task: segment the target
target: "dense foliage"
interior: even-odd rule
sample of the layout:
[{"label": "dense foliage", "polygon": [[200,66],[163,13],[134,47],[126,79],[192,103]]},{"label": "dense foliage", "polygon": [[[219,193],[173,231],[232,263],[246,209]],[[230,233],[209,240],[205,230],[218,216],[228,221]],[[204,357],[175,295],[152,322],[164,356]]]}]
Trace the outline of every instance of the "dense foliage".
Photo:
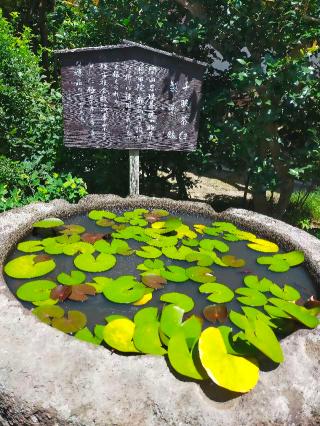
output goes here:
[{"label": "dense foliage", "polygon": [[[28,50],[30,30],[24,30],[20,39],[21,47],[16,54],[23,55],[31,62],[32,72],[21,71],[25,82],[33,76],[34,80],[41,81],[41,89],[27,90],[32,99],[46,99],[43,104],[36,102],[34,115],[20,115],[26,100],[23,96],[9,105],[12,118],[1,121],[0,129],[9,141],[5,145],[14,147],[15,155],[23,155],[27,152],[38,158],[49,156],[52,161],[57,153],[59,167],[85,178],[91,191],[126,194],[128,178],[127,152],[97,151],[85,153],[79,150],[65,150],[61,143],[61,117],[59,92],[52,87],[58,88],[59,71],[52,52],[55,48],[68,48],[117,43],[129,39],[206,61],[210,64],[205,80],[203,109],[197,152],[190,154],[154,153],[142,152],[143,193],[150,195],[163,195],[169,187],[168,177],[176,181],[179,198],[185,198],[190,184],[185,175],[186,170],[200,171],[210,168],[226,168],[243,173],[247,182],[247,190],[253,194],[253,207],[257,210],[280,216],[287,210],[296,178],[313,190],[319,183],[318,170],[320,162],[320,95],[319,70],[313,62],[319,53],[320,19],[320,5],[317,0],[287,1],[192,0],[159,1],[145,0],[61,0],[41,2],[27,0],[3,1],[4,14],[12,21],[11,11],[20,12],[16,25],[21,30],[24,24],[31,26],[35,34],[32,45],[41,58],[49,82],[54,83],[50,88],[41,80],[37,61]],[[13,55],[14,48],[6,47],[5,58]],[[8,28],[9,24],[4,21],[2,28]]]}]

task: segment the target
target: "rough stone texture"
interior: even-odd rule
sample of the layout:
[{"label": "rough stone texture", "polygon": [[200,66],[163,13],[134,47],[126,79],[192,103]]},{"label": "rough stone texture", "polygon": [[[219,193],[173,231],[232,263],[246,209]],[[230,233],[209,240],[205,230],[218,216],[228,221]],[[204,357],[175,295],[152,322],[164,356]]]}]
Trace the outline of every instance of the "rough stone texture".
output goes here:
[{"label": "rough stone texture", "polygon": [[[120,356],[105,349],[81,342],[41,323],[12,296],[5,284],[4,278],[0,276],[0,422],[2,426],[14,425],[55,425],[100,426],[119,425],[123,426],[190,425],[194,426],[259,425],[320,425],[319,365],[320,345],[319,330],[301,330],[282,341],[286,361],[273,371],[263,371],[257,386],[251,393],[241,396],[228,393],[218,398],[213,384],[206,383],[202,384],[180,380],[169,371],[165,358],[149,356]],[[252,231],[257,231],[289,246],[303,249],[308,254],[308,264],[316,279],[320,277],[320,241],[302,231],[270,218],[243,210],[230,209],[219,216],[206,204],[177,202],[166,200],[149,199],[145,197],[121,199],[115,196],[98,196],[90,195],[75,206],[59,200],[46,204],[35,204],[0,215],[0,259],[3,264],[8,253],[30,228],[35,220],[53,215],[63,217],[95,208],[130,207],[142,206],[159,207],[233,221]]]}]

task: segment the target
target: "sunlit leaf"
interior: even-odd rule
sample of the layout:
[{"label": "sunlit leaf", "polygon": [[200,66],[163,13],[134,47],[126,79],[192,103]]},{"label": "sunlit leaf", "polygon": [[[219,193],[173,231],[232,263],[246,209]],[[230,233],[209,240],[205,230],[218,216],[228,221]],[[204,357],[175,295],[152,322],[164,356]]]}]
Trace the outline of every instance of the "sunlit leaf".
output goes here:
[{"label": "sunlit leaf", "polygon": [[102,293],[105,286],[112,282],[112,278],[105,277],[101,276],[103,277],[94,277],[93,280],[95,282],[87,282],[86,284],[91,286],[95,289],[96,293]]},{"label": "sunlit leaf", "polygon": [[195,247],[199,246],[200,241],[196,239],[182,239],[181,241],[183,245],[190,247]]},{"label": "sunlit leaf", "polygon": [[202,224],[194,224],[193,226],[197,233],[202,234],[204,233],[204,229],[206,228],[206,225]]},{"label": "sunlit leaf", "polygon": [[54,317],[55,318],[60,318],[64,316],[64,311],[61,307],[57,306],[39,306],[41,307],[33,308],[32,312],[39,320],[45,323],[50,325]]},{"label": "sunlit leaf", "polygon": [[147,246],[143,246],[139,248],[141,249],[135,252],[136,255],[143,258],[148,258],[150,259],[160,257],[162,254],[162,252],[156,248],[155,247]]},{"label": "sunlit leaf", "polygon": [[105,316],[105,321],[108,323],[118,319],[128,319],[128,318],[122,315],[113,314],[115,315],[110,315],[106,317]]},{"label": "sunlit leaf", "polygon": [[278,307],[270,305],[266,305],[262,308],[272,317],[277,318],[283,318],[290,319],[291,317],[281,309]]},{"label": "sunlit leaf", "polygon": [[252,242],[247,244],[248,247],[253,250],[260,252],[272,253],[280,251],[278,245],[274,243],[267,240],[257,238]]},{"label": "sunlit leaf", "polygon": [[142,298],[132,304],[135,306],[141,306],[146,304],[150,301],[151,301],[153,296],[151,291],[150,293],[143,294]]},{"label": "sunlit leaf", "polygon": [[271,285],[273,284],[271,280],[264,278],[260,280],[259,279],[257,275],[248,275],[244,277],[244,284],[248,287],[257,290],[261,292],[265,292],[269,291]]},{"label": "sunlit leaf", "polygon": [[83,271],[90,272],[103,272],[113,268],[116,263],[116,259],[113,255],[102,253],[95,257],[91,254],[81,254],[77,256],[74,260],[74,265],[79,269]]},{"label": "sunlit leaf", "polygon": [[104,240],[100,240],[95,243],[94,244],[94,249],[99,252],[101,253],[112,254],[129,255],[133,253],[133,252],[130,248],[127,242],[117,239],[119,240],[114,240],[110,243]]},{"label": "sunlit leaf", "polygon": [[255,360],[250,360],[244,357],[228,354],[227,349],[222,336],[218,328],[210,327],[205,330],[202,333],[199,340],[199,349],[200,359],[203,366],[212,380],[218,385],[229,390],[236,392],[247,392],[254,388],[258,381],[259,377],[259,369]]},{"label": "sunlit leaf", "polygon": [[239,294],[244,297],[238,297],[237,299],[240,303],[251,306],[262,306],[266,304],[268,300],[265,295],[257,290],[250,288],[239,288],[235,290],[235,293]]},{"label": "sunlit leaf", "polygon": [[143,262],[145,263],[139,264],[136,268],[136,269],[144,271],[150,271],[154,272],[155,271],[159,271],[160,273],[160,270],[164,269],[165,266],[163,261],[158,259],[155,259],[154,261],[150,259],[147,259]]},{"label": "sunlit leaf", "polygon": [[187,255],[191,253],[192,253],[192,249],[190,247],[184,246],[179,247],[181,248],[171,247],[165,247],[162,249],[162,253],[167,257],[174,260],[185,260]]},{"label": "sunlit leaf", "polygon": [[292,251],[292,252],[274,255],[275,256],[265,256],[257,258],[257,263],[264,265],[269,265],[268,269],[274,272],[284,272],[288,271],[291,267],[296,266],[304,262],[304,253],[301,251]]},{"label": "sunlit leaf", "polygon": [[94,248],[91,244],[81,241],[78,242],[66,245],[64,245],[63,249],[63,253],[66,255],[73,256],[80,253],[85,254],[90,254],[94,253],[95,249]]},{"label": "sunlit leaf", "polygon": [[204,239],[200,241],[200,247],[208,251],[217,250],[221,252],[221,253],[225,253],[229,251],[230,250],[229,246],[225,243],[221,241],[212,239]]},{"label": "sunlit leaf", "polygon": [[70,235],[77,234],[81,234],[85,232],[85,228],[83,226],[76,224],[69,224],[67,225],[63,225],[63,229],[59,230],[59,233],[63,235]]},{"label": "sunlit leaf", "polygon": [[58,303],[58,300],[55,300],[50,298],[45,300],[39,301],[32,301],[31,303],[36,306],[40,307],[41,306],[50,306],[54,305]]},{"label": "sunlit leaf", "polygon": [[206,306],[203,310],[203,315],[207,321],[213,322],[214,324],[217,320],[221,323],[223,323],[227,320],[228,316],[228,311],[226,306],[224,305],[208,305],[210,306]]},{"label": "sunlit leaf", "polygon": [[42,251],[44,248],[42,244],[42,241],[36,240],[37,241],[33,240],[31,241],[27,241],[19,243],[17,247],[18,250],[27,253],[31,253],[35,252]]},{"label": "sunlit leaf", "polygon": [[42,276],[47,274],[55,269],[56,265],[55,261],[51,259],[46,261],[40,262],[36,262],[37,255],[27,255],[18,257],[10,261],[5,265],[4,270],[7,275],[13,278],[22,279],[34,278]]},{"label": "sunlit leaf", "polygon": [[16,294],[20,300],[32,302],[33,301],[43,301],[49,299],[50,297],[51,290],[56,287],[56,283],[50,280],[37,280],[35,281],[31,281],[24,284],[19,287]]},{"label": "sunlit leaf", "polygon": [[307,309],[303,307],[287,301],[280,299],[274,298],[270,298],[269,301],[271,303],[285,312],[307,327],[312,328],[316,328],[319,323],[318,319],[309,313]]},{"label": "sunlit leaf", "polygon": [[102,343],[103,338],[101,338],[101,339],[96,336],[93,335],[90,330],[86,327],[77,332],[74,337],[78,339],[86,342],[91,343],[95,345],[100,345],[101,341]]},{"label": "sunlit leaf", "polygon": [[135,327],[135,323],[130,320],[126,318],[122,318],[118,319],[114,319],[105,326],[103,336],[106,343],[111,347],[121,352],[139,352],[134,345],[132,340],[134,335]]},{"label": "sunlit leaf", "polygon": [[67,313],[67,317],[58,318],[54,318],[52,321],[52,326],[66,333],[74,333],[84,328],[87,322],[87,319],[85,314],[79,311],[72,311],[72,310]]},{"label": "sunlit leaf", "polygon": [[213,264],[213,260],[210,256],[205,253],[204,253],[193,251],[186,255],[185,260],[188,262],[197,262],[197,265],[200,266],[210,266]]},{"label": "sunlit leaf", "polygon": [[178,241],[178,238],[174,236],[165,236],[159,235],[158,238],[154,238],[149,241],[148,244],[152,246],[161,248],[166,247],[171,247],[176,245]]},{"label": "sunlit leaf", "polygon": [[192,310],[194,307],[194,302],[192,298],[182,293],[172,292],[168,293],[166,293],[160,296],[160,300],[167,303],[171,303],[179,307],[185,311],[183,312],[188,312]]},{"label": "sunlit leaf", "polygon": [[283,299],[289,301],[297,301],[301,296],[298,290],[287,284],[285,284],[283,288],[274,283],[272,283],[272,284],[269,291],[275,296],[281,299]]},{"label": "sunlit leaf", "polygon": [[262,321],[266,322],[267,325],[272,328],[276,328],[276,327],[272,322],[271,318],[259,310],[251,307],[245,306],[241,308],[242,309],[245,315],[249,320],[258,319],[262,320]]},{"label": "sunlit leaf", "polygon": [[180,328],[182,321],[184,313],[184,310],[177,306],[172,304],[165,306],[162,311],[160,322],[160,328],[163,333],[168,337],[172,337],[175,332]]},{"label": "sunlit leaf", "polygon": [[231,310],[229,314],[229,318],[232,323],[234,324],[239,328],[245,330],[245,329],[249,324],[249,322],[248,318],[244,315],[239,313],[232,310]]},{"label": "sunlit leaf", "polygon": [[181,239],[184,238],[194,239],[197,238],[197,234],[189,228],[189,226],[188,226],[184,224],[181,225],[175,229],[175,230],[177,234],[177,238]]},{"label": "sunlit leaf", "polygon": [[214,303],[225,303],[231,301],[234,297],[234,292],[227,286],[223,284],[215,283],[207,283],[203,284],[199,287],[199,291],[202,293],[212,293],[206,299]]},{"label": "sunlit leaf", "polygon": [[242,267],[244,266],[246,262],[245,261],[244,259],[236,258],[235,256],[229,255],[225,255],[227,256],[223,256],[222,259],[223,263],[224,263],[229,266],[237,268]]},{"label": "sunlit leaf", "polygon": [[127,276],[121,276],[117,279],[113,280],[103,289],[103,293],[106,298],[111,301],[117,303],[132,303],[140,300],[145,293],[145,286],[141,283],[137,281],[134,276],[129,275]]},{"label": "sunlit leaf", "polygon": [[61,219],[57,218],[49,218],[33,223],[32,227],[33,226],[35,228],[53,228],[58,227],[64,225],[64,223]]},{"label": "sunlit leaf", "polygon": [[159,335],[159,327],[160,323],[157,319],[157,308],[151,308],[143,308],[135,315],[134,320],[136,326],[135,329],[133,339],[135,347],[142,352],[150,354],[159,355],[163,355],[167,352],[162,346]]},{"label": "sunlit leaf", "polygon": [[168,266],[165,270],[163,269],[160,271],[161,275],[169,281],[176,282],[184,282],[188,280],[188,276],[186,274],[186,270],[180,266],[172,265],[173,266]]},{"label": "sunlit leaf", "polygon": [[193,281],[200,283],[207,283],[216,281],[216,277],[213,275],[213,271],[210,269],[205,267],[195,266],[186,269],[186,275]]},{"label": "sunlit leaf", "polygon": [[112,212],[104,210],[93,210],[88,213],[88,217],[93,220],[96,221],[100,220],[101,219],[114,219],[116,216],[116,214]]},{"label": "sunlit leaf", "polygon": [[73,270],[69,273],[71,274],[64,273],[60,273],[57,277],[57,281],[61,284],[69,286],[70,285],[75,285],[83,283],[86,279],[86,275],[83,272],[79,271]]}]

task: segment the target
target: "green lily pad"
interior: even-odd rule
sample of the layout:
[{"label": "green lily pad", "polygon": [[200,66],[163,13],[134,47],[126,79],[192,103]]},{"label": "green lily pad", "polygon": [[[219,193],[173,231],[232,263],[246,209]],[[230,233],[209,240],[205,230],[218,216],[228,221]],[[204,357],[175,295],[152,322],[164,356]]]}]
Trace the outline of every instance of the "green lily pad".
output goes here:
[{"label": "green lily pad", "polygon": [[224,253],[228,252],[230,250],[229,246],[225,243],[218,240],[210,239],[202,239],[200,243],[200,247],[208,251],[218,250],[219,252]]},{"label": "green lily pad", "polygon": [[205,267],[195,266],[186,269],[186,275],[193,281],[200,283],[206,283],[215,282],[217,278],[213,275],[213,271],[210,269]]},{"label": "green lily pad", "polygon": [[162,346],[159,335],[159,328],[160,324],[158,320],[157,321],[158,312],[157,308],[150,307],[142,309],[135,315],[134,321],[136,326],[133,338],[134,346],[140,351],[148,354],[159,355],[163,355],[167,352]]},{"label": "green lily pad", "polygon": [[136,255],[143,258],[149,258],[147,259],[157,258],[161,256],[162,254],[162,252],[156,248],[155,247],[147,246],[143,246],[139,248],[141,249],[135,252]]},{"label": "green lily pad", "polygon": [[298,290],[287,284],[282,288],[273,282],[270,288],[270,292],[275,296],[278,298],[283,299],[287,301],[296,301],[300,299],[301,295]]},{"label": "green lily pad", "polygon": [[176,305],[170,304],[171,305],[167,305],[163,308],[161,317],[160,322],[160,329],[166,336],[170,337],[174,336],[173,335],[180,327],[181,326],[184,313],[184,310]]},{"label": "green lily pad", "polygon": [[103,337],[98,337],[92,334],[90,330],[86,327],[77,332],[74,337],[80,340],[96,345],[100,345],[103,339]]},{"label": "green lily pad", "polygon": [[95,250],[101,253],[112,254],[129,255],[133,253],[133,252],[126,241],[123,241],[119,239],[114,240],[110,243],[102,239],[95,242],[94,247]]},{"label": "green lily pad", "polygon": [[159,271],[164,269],[165,267],[164,263],[162,260],[156,259],[154,261],[150,259],[147,259],[143,262],[145,263],[139,264],[136,268],[136,269],[144,271]]},{"label": "green lily pad", "polygon": [[38,307],[33,309],[32,312],[39,320],[49,325],[51,324],[53,319],[56,318],[60,318],[64,316],[64,309],[58,306],[40,306]]},{"label": "green lily pad", "polygon": [[86,242],[79,241],[79,242],[74,243],[66,245],[63,246],[63,252],[65,255],[74,256],[74,255],[79,253],[86,254],[90,254],[94,253],[95,249],[94,249],[93,245],[90,244]]},{"label": "green lily pad", "polygon": [[127,275],[129,276],[122,276],[116,279],[111,281],[103,290],[104,296],[109,300],[116,303],[132,303],[142,298],[145,293],[145,286],[141,283],[137,281],[134,276]]},{"label": "green lily pad", "polygon": [[272,281],[266,278],[259,280],[258,276],[254,275],[248,275],[244,277],[244,284],[248,287],[252,289],[257,290],[261,292],[265,292],[269,291],[270,287],[273,283]]},{"label": "green lily pad", "polygon": [[98,221],[102,219],[114,219],[116,216],[116,214],[112,212],[104,210],[93,210],[88,213],[88,216],[91,220]]},{"label": "green lily pad", "polygon": [[227,286],[223,284],[215,283],[204,283],[206,284],[202,284],[199,288],[200,293],[212,293],[206,299],[214,303],[226,303],[231,301],[234,297],[234,292]]},{"label": "green lily pad", "polygon": [[110,315],[106,317],[105,316],[105,321],[108,323],[118,319],[128,319],[128,318],[122,315],[113,314],[115,315]]},{"label": "green lily pad", "polygon": [[271,256],[264,256],[257,258],[257,263],[264,265],[269,265],[268,270],[275,272],[284,272],[288,271],[291,267],[296,266],[304,262],[304,253],[301,251],[293,251],[288,253],[278,254]]},{"label": "green lily pad", "polygon": [[126,318],[122,318],[118,319],[114,319],[105,326],[103,336],[106,343],[111,347],[121,352],[139,352],[136,348],[133,343],[133,338],[135,330],[135,323],[130,320]]},{"label": "green lily pad", "polygon": [[18,250],[26,253],[30,253],[42,251],[44,248],[42,244],[42,241],[36,240],[37,241],[31,240],[33,241],[27,241],[19,243],[17,247]]},{"label": "green lily pad", "polygon": [[212,258],[208,254],[194,251],[186,255],[185,260],[188,262],[197,262],[197,265],[200,266],[210,266],[214,263]]},{"label": "green lily pad", "polygon": [[92,286],[96,291],[96,293],[102,293],[106,285],[110,284],[112,280],[112,278],[105,277],[101,276],[103,277],[94,277],[93,280],[95,282],[85,283],[88,285]]},{"label": "green lily pad", "polygon": [[189,239],[182,239],[181,241],[183,245],[190,247],[195,247],[199,246],[200,241],[196,239],[191,239],[187,238]]},{"label": "green lily pad", "polygon": [[288,314],[278,307],[270,305],[266,305],[263,307],[270,317],[275,318],[284,318],[288,319],[293,318],[288,315]]},{"label": "green lily pad", "polygon": [[63,229],[59,230],[59,233],[63,235],[67,235],[70,236],[74,234],[80,234],[84,233],[86,229],[83,226],[75,224],[68,224],[63,226]]},{"label": "green lily pad", "polygon": [[160,300],[164,302],[173,304],[179,307],[185,311],[186,313],[190,311],[194,308],[194,302],[192,298],[182,293],[172,292],[168,293],[166,293],[160,296]]},{"label": "green lily pad", "polygon": [[206,376],[199,372],[194,363],[192,351],[190,352],[187,344],[186,337],[183,330],[178,330],[170,339],[168,345],[168,357],[171,365],[174,370],[178,372],[178,373],[196,380],[202,380],[206,378]]},{"label": "green lily pad", "polygon": [[162,248],[166,247],[170,247],[175,246],[178,242],[178,238],[174,236],[162,236],[161,234],[158,238],[154,238],[149,241],[149,245],[156,247]]},{"label": "green lily pad", "polygon": [[240,334],[239,332],[235,341],[233,337],[232,328],[227,326],[219,326],[218,328],[223,338],[228,354],[240,356],[246,356],[256,354],[256,349],[245,340],[240,339]]},{"label": "green lily pad", "polygon": [[270,317],[259,310],[251,307],[245,306],[241,308],[242,309],[244,313],[249,320],[258,319],[262,319],[260,320],[265,321],[268,326],[272,328],[276,328],[276,326],[272,323],[272,319]]},{"label": "green lily pad", "polygon": [[52,324],[53,327],[65,333],[74,333],[84,328],[87,322],[87,319],[85,314],[79,311],[74,311],[72,310],[67,312],[67,317],[55,318],[53,319]]},{"label": "green lily pad", "polygon": [[282,349],[278,340],[271,328],[267,324],[265,321],[259,318],[249,320],[244,332],[245,338],[265,355],[275,362],[280,363],[284,361]]},{"label": "green lily pad", "polygon": [[35,228],[53,228],[58,227],[64,225],[64,223],[61,219],[57,218],[48,218],[34,223],[33,226]]},{"label": "green lily pad", "polygon": [[39,277],[47,274],[55,269],[56,263],[52,259],[44,261],[37,262],[37,255],[27,255],[18,257],[10,261],[5,265],[4,270],[7,275],[13,278],[20,279],[26,279]]},{"label": "green lily pad", "polygon": [[41,301],[32,301],[31,303],[36,306],[38,307],[43,306],[49,306],[56,305],[59,301],[60,300],[55,300],[51,298]]},{"label": "green lily pad", "polygon": [[193,252],[193,251],[190,247],[184,246],[179,247],[181,248],[171,247],[165,247],[162,249],[162,253],[167,257],[174,260],[185,260],[187,255]]},{"label": "green lily pad", "polygon": [[235,392],[247,392],[254,388],[258,381],[259,375],[259,369],[255,360],[229,354],[220,330],[214,327],[209,327],[202,332],[199,341],[199,353],[201,362],[210,378],[219,386]]},{"label": "green lily pad", "polygon": [[214,251],[207,251],[201,248],[199,248],[199,252],[203,255],[210,257],[212,260],[212,262],[218,265],[223,267],[227,267],[228,265],[227,266]]},{"label": "green lily pad", "polygon": [[235,257],[236,256],[229,255],[227,255],[222,257],[222,260],[225,265],[236,268],[243,267],[245,264],[246,263],[244,259],[240,259]]},{"label": "green lily pad", "polygon": [[74,270],[72,270],[69,274],[65,273],[61,273],[57,276],[57,280],[60,284],[67,285],[76,285],[81,284],[86,281],[86,276],[83,272]]},{"label": "green lily pad", "polygon": [[235,290],[235,293],[239,294],[245,297],[238,297],[237,299],[240,303],[251,306],[262,306],[266,304],[268,300],[265,295],[257,290],[250,288],[239,288]]},{"label": "green lily pad", "polygon": [[269,301],[271,303],[285,312],[307,327],[311,328],[315,328],[319,324],[319,320],[308,312],[308,309],[290,302],[280,299],[274,298],[270,298]]},{"label": "green lily pad", "polygon": [[249,326],[249,322],[248,318],[244,315],[232,310],[231,310],[229,314],[229,318],[231,322],[237,326],[239,328],[245,330],[246,327]]},{"label": "green lily pad", "polygon": [[101,253],[95,258],[92,254],[81,254],[77,256],[74,260],[74,265],[79,269],[83,271],[90,272],[103,272],[113,268],[116,263],[116,259],[113,255]]},{"label": "green lily pad", "polygon": [[160,274],[169,281],[176,282],[184,282],[188,280],[188,276],[186,274],[186,270],[183,268],[179,266],[171,265],[173,266],[169,266],[165,269],[161,269]]}]

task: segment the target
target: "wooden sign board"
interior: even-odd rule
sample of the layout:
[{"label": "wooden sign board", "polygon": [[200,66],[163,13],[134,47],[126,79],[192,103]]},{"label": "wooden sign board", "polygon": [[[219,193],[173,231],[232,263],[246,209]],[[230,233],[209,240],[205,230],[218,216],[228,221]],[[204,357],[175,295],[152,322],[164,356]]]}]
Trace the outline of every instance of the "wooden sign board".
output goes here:
[{"label": "wooden sign board", "polygon": [[134,43],[125,41],[123,45],[57,51],[61,66],[64,118],[64,144],[69,147],[142,150],[189,151],[195,150],[197,141],[202,82],[206,64]]}]

